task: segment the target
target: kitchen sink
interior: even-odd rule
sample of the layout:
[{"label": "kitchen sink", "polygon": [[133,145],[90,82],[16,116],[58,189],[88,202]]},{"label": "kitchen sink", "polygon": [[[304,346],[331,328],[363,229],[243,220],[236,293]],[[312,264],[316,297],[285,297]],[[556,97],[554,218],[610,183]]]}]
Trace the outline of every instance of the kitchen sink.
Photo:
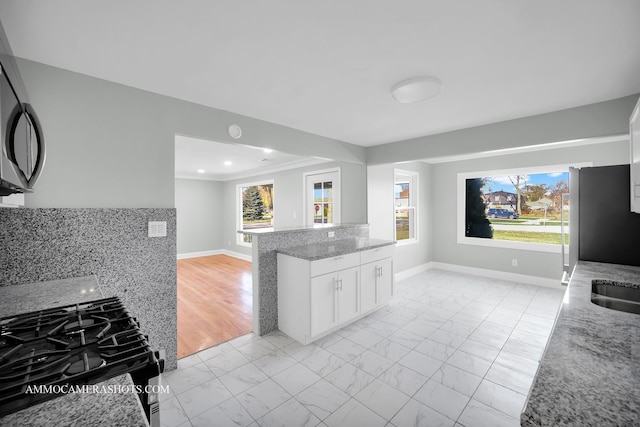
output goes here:
[{"label": "kitchen sink", "polygon": [[592,280],[592,287],[591,302],[598,305],[615,310],[636,314],[640,314],[640,284],[628,282],[598,279]]}]

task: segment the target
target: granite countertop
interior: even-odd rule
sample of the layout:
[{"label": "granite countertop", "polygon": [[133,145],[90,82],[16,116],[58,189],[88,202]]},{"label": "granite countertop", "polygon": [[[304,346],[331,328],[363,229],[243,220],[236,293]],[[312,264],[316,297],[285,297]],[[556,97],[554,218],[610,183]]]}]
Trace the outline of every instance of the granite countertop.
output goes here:
[{"label": "granite countertop", "polygon": [[319,224],[304,226],[285,227],[263,228],[252,229],[242,230],[238,230],[237,233],[242,234],[261,234],[276,233],[297,232],[307,230],[329,229],[346,228],[344,227],[351,228],[355,226],[366,226],[366,224],[348,224]]},{"label": "granite countertop", "polygon": [[367,238],[354,238],[352,239],[346,239],[307,245],[303,246],[289,247],[278,249],[277,252],[287,255],[311,261],[321,259],[344,255],[350,253],[362,251],[392,245],[397,242],[393,241]]},{"label": "granite countertop", "polygon": [[640,283],[640,267],[580,261],[573,274],[553,331],[540,364],[526,407],[521,417],[521,426],[594,425],[600,426],[613,425],[636,425],[640,419],[640,315],[612,310],[591,303],[591,279],[601,279]]},{"label": "granite countertop", "polygon": [[[133,391],[133,382],[129,374],[118,376],[97,384],[98,392],[64,394],[57,398],[40,403],[0,418],[0,426],[81,426],[95,427],[107,425],[136,426],[148,426],[140,401],[135,392],[123,392],[122,390]],[[0,286],[0,317],[6,317],[22,313],[95,300],[105,297],[99,287],[95,276],[83,277],[19,285]],[[121,392],[107,392],[115,389]]]}]

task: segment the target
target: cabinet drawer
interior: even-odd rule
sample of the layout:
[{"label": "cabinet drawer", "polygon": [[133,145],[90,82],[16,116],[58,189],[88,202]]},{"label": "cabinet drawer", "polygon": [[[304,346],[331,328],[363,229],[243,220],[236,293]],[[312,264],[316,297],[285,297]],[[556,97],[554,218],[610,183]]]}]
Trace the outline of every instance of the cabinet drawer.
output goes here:
[{"label": "cabinet drawer", "polygon": [[394,253],[395,247],[394,245],[387,245],[389,246],[384,246],[377,248],[364,251],[361,252],[361,263],[364,264],[386,258],[393,257]]},{"label": "cabinet drawer", "polygon": [[333,272],[360,265],[360,257],[359,253],[351,253],[343,255],[314,261],[310,261],[310,273],[311,277]]}]

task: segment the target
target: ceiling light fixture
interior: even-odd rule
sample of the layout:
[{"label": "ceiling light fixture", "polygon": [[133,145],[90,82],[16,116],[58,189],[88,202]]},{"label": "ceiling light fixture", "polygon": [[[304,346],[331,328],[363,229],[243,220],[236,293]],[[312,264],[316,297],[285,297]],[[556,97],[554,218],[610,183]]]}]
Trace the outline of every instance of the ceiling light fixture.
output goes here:
[{"label": "ceiling light fixture", "polygon": [[224,164],[225,166],[229,166],[233,164],[232,163],[231,161],[225,161]]},{"label": "ceiling light fixture", "polygon": [[242,130],[240,126],[236,124],[233,124],[228,127],[228,132],[231,137],[235,139],[241,138],[242,134]]},{"label": "ceiling light fixture", "polygon": [[197,172],[201,174],[206,172],[205,171],[204,169],[203,169],[198,169]]},{"label": "ceiling light fixture", "polygon": [[263,152],[268,154],[273,152],[273,149],[268,148],[264,148],[263,151]]},{"label": "ceiling light fixture", "polygon": [[405,80],[398,83],[392,87],[391,92],[392,95],[395,100],[401,103],[413,103],[423,101],[431,98],[435,96],[440,92],[442,85],[441,81],[434,77],[424,76],[422,77],[417,77]]}]

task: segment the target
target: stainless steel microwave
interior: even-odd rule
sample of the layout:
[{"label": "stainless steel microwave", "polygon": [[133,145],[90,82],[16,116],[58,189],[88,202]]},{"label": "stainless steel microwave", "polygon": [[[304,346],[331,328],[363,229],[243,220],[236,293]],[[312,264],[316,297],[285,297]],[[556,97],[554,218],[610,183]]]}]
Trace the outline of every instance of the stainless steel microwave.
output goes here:
[{"label": "stainless steel microwave", "polygon": [[0,196],[5,196],[15,193],[25,193],[32,192],[44,165],[45,156],[44,141],[41,128],[37,117],[30,104],[21,102],[4,67],[0,63],[0,142],[1,146],[0,161]]}]

